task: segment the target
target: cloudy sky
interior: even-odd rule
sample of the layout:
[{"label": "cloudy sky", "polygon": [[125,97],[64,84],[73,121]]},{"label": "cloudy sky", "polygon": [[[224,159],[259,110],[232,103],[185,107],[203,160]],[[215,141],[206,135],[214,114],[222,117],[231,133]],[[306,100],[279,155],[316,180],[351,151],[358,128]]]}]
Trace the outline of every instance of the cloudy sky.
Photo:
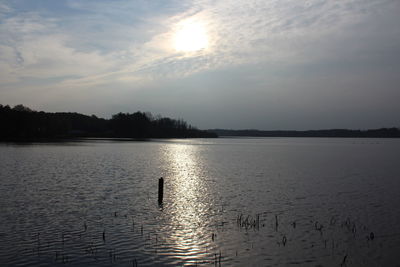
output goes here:
[{"label": "cloudy sky", "polygon": [[351,128],[355,129],[400,126],[400,0],[185,0],[0,0],[0,104],[9,105],[23,104],[37,110],[52,111],[74,111],[108,118],[118,112],[150,111],[154,114],[181,118],[202,129],[210,128],[300,129]]}]

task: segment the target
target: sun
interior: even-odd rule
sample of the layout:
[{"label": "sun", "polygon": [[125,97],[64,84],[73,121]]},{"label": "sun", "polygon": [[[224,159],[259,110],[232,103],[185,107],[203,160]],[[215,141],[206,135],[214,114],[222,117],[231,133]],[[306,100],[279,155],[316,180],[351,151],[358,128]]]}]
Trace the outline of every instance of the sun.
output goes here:
[{"label": "sun", "polygon": [[205,26],[202,23],[194,21],[184,21],[179,23],[176,31],[174,37],[174,47],[176,51],[181,52],[193,52],[206,49],[208,46],[208,38]]}]

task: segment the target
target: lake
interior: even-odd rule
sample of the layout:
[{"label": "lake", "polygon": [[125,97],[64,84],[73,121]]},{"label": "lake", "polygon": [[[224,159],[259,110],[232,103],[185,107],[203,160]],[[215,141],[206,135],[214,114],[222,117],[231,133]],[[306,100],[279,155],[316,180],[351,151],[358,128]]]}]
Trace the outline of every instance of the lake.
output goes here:
[{"label": "lake", "polygon": [[[220,138],[215,139],[158,140],[142,141],[84,140],[80,142],[14,144],[0,143],[0,266],[9,266],[400,266],[400,139],[304,138]],[[164,198],[162,206],[157,202],[158,180],[164,176]]]}]

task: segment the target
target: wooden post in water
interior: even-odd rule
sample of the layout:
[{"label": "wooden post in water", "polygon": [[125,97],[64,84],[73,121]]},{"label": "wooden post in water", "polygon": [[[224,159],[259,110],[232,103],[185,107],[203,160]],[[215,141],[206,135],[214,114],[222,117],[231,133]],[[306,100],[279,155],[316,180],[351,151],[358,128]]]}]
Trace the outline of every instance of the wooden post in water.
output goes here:
[{"label": "wooden post in water", "polygon": [[158,189],[158,203],[161,205],[163,201],[163,194],[164,180],[162,176],[159,180]]}]

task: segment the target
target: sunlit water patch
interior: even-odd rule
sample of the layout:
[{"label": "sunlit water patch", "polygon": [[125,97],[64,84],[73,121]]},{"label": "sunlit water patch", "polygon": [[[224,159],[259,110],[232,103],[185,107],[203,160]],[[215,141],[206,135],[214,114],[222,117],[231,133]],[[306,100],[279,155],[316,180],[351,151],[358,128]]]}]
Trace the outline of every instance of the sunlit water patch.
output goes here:
[{"label": "sunlit water patch", "polygon": [[[0,144],[0,265],[39,266],[197,266],[399,266],[397,253],[400,249],[400,193],[399,141],[388,139],[271,139],[162,140],[145,142],[92,141],[48,144]],[[159,205],[157,199],[158,179],[161,175],[165,180],[164,204]]]}]

